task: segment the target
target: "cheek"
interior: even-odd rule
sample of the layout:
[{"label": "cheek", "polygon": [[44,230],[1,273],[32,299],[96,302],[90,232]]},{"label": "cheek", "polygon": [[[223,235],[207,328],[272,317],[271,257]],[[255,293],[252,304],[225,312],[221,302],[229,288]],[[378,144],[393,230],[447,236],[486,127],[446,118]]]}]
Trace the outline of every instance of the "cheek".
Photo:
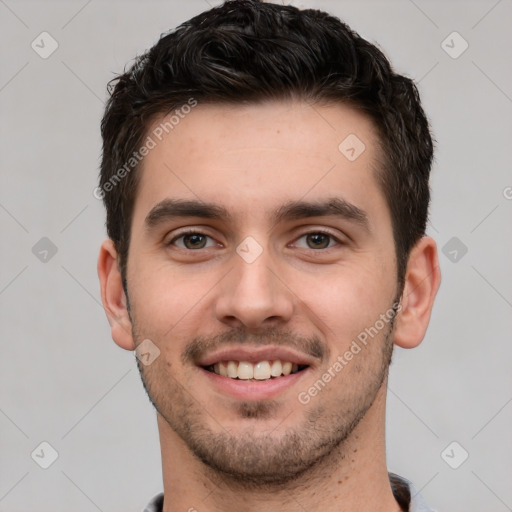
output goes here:
[{"label": "cheek", "polygon": [[334,339],[333,344],[339,345],[340,350],[344,347],[364,329],[374,324],[380,314],[385,312],[390,306],[390,302],[394,288],[389,270],[374,263],[365,265],[339,266],[336,271],[328,275],[302,276],[297,278],[297,294],[304,305],[304,314],[310,317],[327,339]]},{"label": "cheek", "polygon": [[155,265],[146,263],[132,266],[141,270],[133,273],[129,281],[133,318],[139,335],[162,341],[172,339],[188,339],[195,334],[187,331],[198,328],[200,319],[204,314],[204,307],[208,300],[208,295],[219,279],[207,272],[198,272],[194,273],[177,270],[166,264]]}]

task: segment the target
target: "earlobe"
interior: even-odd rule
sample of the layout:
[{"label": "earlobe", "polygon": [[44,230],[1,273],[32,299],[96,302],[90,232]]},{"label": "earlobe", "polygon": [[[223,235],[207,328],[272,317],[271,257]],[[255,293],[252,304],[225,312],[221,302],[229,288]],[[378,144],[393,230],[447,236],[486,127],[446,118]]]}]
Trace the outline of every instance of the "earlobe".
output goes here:
[{"label": "earlobe", "polygon": [[121,275],[118,268],[117,261],[117,253],[113,241],[109,239],[104,242],[101,247],[98,259],[97,269],[101,288],[101,297],[104,309],[111,327],[111,331],[112,337],[116,344],[127,350],[134,350],[135,348],[132,333],[132,326],[127,307],[127,299],[123,288]]},{"label": "earlobe", "polygon": [[418,241],[411,251],[407,266],[404,288],[401,301],[401,308],[397,316],[394,333],[394,343],[403,348],[413,348],[419,345],[423,339],[430,319],[435,297],[439,288],[441,279],[436,242],[430,237],[425,236]]}]

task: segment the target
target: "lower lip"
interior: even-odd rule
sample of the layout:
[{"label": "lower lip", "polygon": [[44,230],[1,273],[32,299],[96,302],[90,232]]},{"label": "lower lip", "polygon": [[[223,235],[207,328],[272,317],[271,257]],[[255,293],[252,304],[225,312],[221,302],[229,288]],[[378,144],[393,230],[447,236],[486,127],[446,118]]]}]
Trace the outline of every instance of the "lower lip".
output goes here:
[{"label": "lower lip", "polygon": [[198,368],[210,381],[217,390],[224,394],[229,395],[238,400],[250,400],[255,401],[268,400],[273,398],[287,390],[297,383],[309,369],[309,367],[299,372],[285,376],[260,381],[254,380],[248,380],[234,379],[222,376],[206,370],[202,368]]}]

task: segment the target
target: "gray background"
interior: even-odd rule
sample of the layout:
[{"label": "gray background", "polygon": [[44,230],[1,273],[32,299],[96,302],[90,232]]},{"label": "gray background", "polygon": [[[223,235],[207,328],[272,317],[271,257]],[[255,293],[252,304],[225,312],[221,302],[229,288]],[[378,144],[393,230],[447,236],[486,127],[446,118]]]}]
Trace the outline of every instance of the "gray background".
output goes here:
[{"label": "gray background", "polygon": [[[105,236],[103,204],[93,197],[100,152],[99,123],[106,94],[106,84],[132,57],[150,47],[163,32],[207,8],[211,0],[129,2],[86,0],[59,2],[0,0],[0,159],[1,163],[0,220],[2,251],[0,274],[1,355],[0,367],[0,511],[137,511],[162,488],[159,446],[155,414],[143,390],[132,353],[121,350],[112,341],[101,303],[95,265],[99,246]],[[511,322],[512,312],[511,231],[512,189],[511,160],[512,120],[511,0],[447,1],[297,1],[295,5],[321,7],[341,17],[370,41],[378,43],[399,71],[416,78],[438,142],[437,157],[432,179],[433,199],[429,231],[439,243],[443,280],[426,340],[417,350],[396,352],[390,382],[387,437],[389,468],[411,479],[434,509],[449,511],[512,511],[511,462],[512,449]],[[58,49],[45,60],[31,48],[32,40],[49,50],[51,41],[37,36],[45,30],[58,42]],[[45,440],[59,453],[56,461],[46,470],[37,464],[52,462],[50,449],[38,446]],[[465,42],[452,32],[457,31],[470,46],[459,56]]]}]

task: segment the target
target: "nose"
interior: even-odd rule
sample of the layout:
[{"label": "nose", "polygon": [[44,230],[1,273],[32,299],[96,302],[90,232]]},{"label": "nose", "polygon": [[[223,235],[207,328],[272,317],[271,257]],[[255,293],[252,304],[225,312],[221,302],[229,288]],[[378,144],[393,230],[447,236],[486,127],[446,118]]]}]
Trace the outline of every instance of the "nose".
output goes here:
[{"label": "nose", "polygon": [[265,250],[255,261],[248,262],[235,253],[233,257],[234,268],[228,274],[221,284],[216,302],[215,311],[218,320],[232,327],[243,327],[253,330],[282,325],[289,321],[292,316],[294,308],[294,295],[286,285],[269,256]]}]

